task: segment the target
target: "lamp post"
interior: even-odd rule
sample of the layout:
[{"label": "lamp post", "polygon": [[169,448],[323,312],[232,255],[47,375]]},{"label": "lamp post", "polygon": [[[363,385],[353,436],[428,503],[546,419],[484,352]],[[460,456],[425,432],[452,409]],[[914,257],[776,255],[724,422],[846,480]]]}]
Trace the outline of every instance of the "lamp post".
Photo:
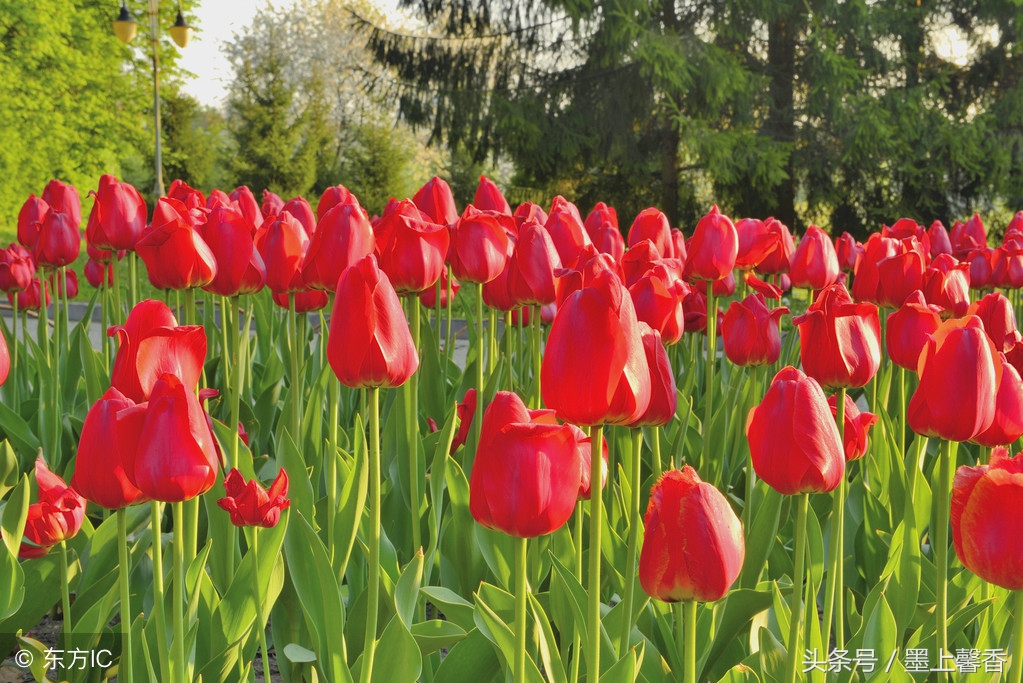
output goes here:
[{"label": "lamp post", "polygon": [[[159,92],[159,59],[158,55],[159,35],[158,0],[148,0],[148,10],[152,56],[154,125],[155,145],[154,164],[155,184],[154,191],[157,198],[163,196],[165,192],[162,167],[161,123]],[[121,9],[118,17],[113,23],[114,32],[121,41],[127,44],[136,36],[137,24],[128,8],[125,0],[121,0]],[[176,20],[170,31],[172,39],[179,47],[184,48],[189,41],[191,29],[185,21],[181,5],[179,0]]]}]

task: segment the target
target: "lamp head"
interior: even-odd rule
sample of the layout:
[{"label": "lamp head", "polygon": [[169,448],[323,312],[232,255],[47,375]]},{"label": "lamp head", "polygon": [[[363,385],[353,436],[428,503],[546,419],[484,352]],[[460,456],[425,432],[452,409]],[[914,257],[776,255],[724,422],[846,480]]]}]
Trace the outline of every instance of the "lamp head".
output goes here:
[{"label": "lamp head", "polygon": [[174,25],[169,29],[173,40],[178,46],[182,48],[186,47],[190,39],[191,27],[187,25],[181,9],[179,9],[177,15]]},{"label": "lamp head", "polygon": [[137,30],[137,24],[127,6],[122,1],[120,12],[118,18],[112,22],[112,24],[115,34],[124,44],[129,44],[136,34]]}]

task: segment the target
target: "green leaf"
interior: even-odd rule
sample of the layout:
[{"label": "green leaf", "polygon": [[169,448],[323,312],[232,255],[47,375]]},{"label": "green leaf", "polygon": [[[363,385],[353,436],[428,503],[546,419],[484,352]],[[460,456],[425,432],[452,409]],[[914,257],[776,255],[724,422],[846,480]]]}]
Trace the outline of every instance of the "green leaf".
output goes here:
[{"label": "green leaf", "polygon": [[437,607],[446,619],[458,625],[467,632],[475,628],[474,621],[474,610],[473,605],[454,592],[447,588],[438,586],[424,586],[421,591],[433,605]]},{"label": "green leaf", "polygon": [[379,656],[375,658],[371,679],[372,683],[395,683],[401,681],[416,682],[422,670],[422,657],[417,642],[400,618],[396,615],[389,622],[385,628],[377,646]]},{"label": "green leaf", "polygon": [[308,622],[314,631],[315,646],[320,668],[329,681],[351,681],[351,676],[343,655],[344,640],[340,635],[344,632],[343,611],[337,584],[323,544],[300,512],[290,524],[285,536],[285,555],[298,597]]},{"label": "green leaf", "polygon": [[[899,634],[895,618],[883,594],[876,603],[867,620],[863,637],[862,648],[878,653],[891,651],[899,641]],[[868,676],[867,680],[873,680],[881,676],[885,676],[884,667],[875,667],[874,673]]]},{"label": "green leaf", "polygon": [[30,461],[34,459],[41,445],[33,430],[23,418],[7,405],[0,401],[0,430],[24,461]]},{"label": "green leaf", "polygon": [[396,614],[400,618],[406,629],[410,629],[413,623],[423,574],[424,558],[421,548],[406,567],[402,573],[395,587],[394,596]]},{"label": "green leaf", "polygon": [[313,510],[314,496],[305,461],[296,444],[286,428],[282,428],[278,452],[280,463],[287,472],[290,484],[289,489],[289,496],[291,500],[291,506],[310,524],[315,524]]},{"label": "green leaf", "polygon": [[612,666],[602,673],[600,677],[600,683],[633,683],[636,679],[637,665],[635,649],[630,649],[627,653]]},{"label": "green leaf", "polygon": [[25,594],[24,573],[16,556],[10,553],[7,548],[0,548],[0,621],[6,619],[17,612],[23,602]]},{"label": "green leaf", "polygon": [[365,431],[361,416],[356,414],[353,430],[353,466],[352,475],[347,478],[338,500],[339,510],[335,522],[334,553],[334,571],[339,583],[345,572],[354,546],[360,524],[365,511],[365,503],[368,491],[369,471],[365,439]]},{"label": "green leaf", "polygon": [[467,634],[465,630],[453,622],[440,619],[433,619],[417,623],[412,626],[411,632],[419,647],[421,655],[425,657],[443,648],[450,648],[465,638]]},{"label": "green leaf", "polygon": [[7,439],[0,442],[0,501],[4,498],[10,490],[14,488],[18,483],[21,472],[20,471],[18,459],[13,449]]},{"label": "green leaf", "polygon": [[698,661],[697,669],[704,674],[715,665],[718,659],[733,640],[739,637],[754,616],[768,609],[772,602],[772,592],[767,590],[738,589],[730,592],[724,599],[714,606],[715,622],[717,626],[710,649],[705,650],[704,659]]},{"label": "green leaf", "polygon": [[473,529],[477,546],[480,550],[488,566],[500,585],[507,590],[512,588],[512,566],[514,554],[514,545],[515,539],[508,535],[476,524]]},{"label": "green leaf", "polygon": [[297,663],[308,663],[315,662],[317,658],[314,652],[294,643],[290,643],[283,648],[283,652],[289,661]]},{"label": "green leaf", "polygon": [[539,632],[539,648],[544,671],[547,673],[548,679],[551,683],[568,683],[568,679],[553,630],[544,610],[535,596],[530,592],[528,595],[530,607]]},{"label": "green leaf", "polygon": [[781,509],[784,497],[761,480],[754,487],[753,504],[754,518],[746,538],[746,552],[739,585],[746,588],[752,588],[757,584],[762,573],[765,568],[778,532]]},{"label": "green leaf", "polygon": [[17,558],[19,552],[26,523],[30,497],[31,493],[28,475],[24,474],[3,508],[3,515],[0,524],[4,541],[10,554]]},{"label": "green leaf", "polygon": [[437,670],[434,683],[464,683],[469,682],[490,683],[500,671],[500,663],[494,647],[487,637],[474,627],[464,639],[452,647]]}]

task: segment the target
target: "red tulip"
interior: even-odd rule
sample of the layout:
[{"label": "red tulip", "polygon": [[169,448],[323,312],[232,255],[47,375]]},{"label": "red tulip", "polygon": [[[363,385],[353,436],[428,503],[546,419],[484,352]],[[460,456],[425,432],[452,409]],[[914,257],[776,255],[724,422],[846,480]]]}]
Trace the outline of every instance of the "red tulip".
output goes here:
[{"label": "red tulip", "polygon": [[612,424],[631,424],[646,412],[650,401],[649,368],[643,348],[637,317],[630,296],[613,271],[601,270],[560,305],[546,346],[541,368],[541,389],[544,403],[555,410],[561,419],[579,425]]},{"label": "red tulip", "polygon": [[470,204],[455,223],[451,230],[449,258],[453,275],[463,282],[484,283],[492,281],[499,276],[507,264],[508,238],[505,228],[500,220],[501,214],[479,210]]},{"label": "red tulip", "polygon": [[369,254],[373,253],[375,241],[372,226],[364,212],[353,197],[351,202],[340,201],[323,214],[311,239],[301,267],[304,281],[308,287],[333,292],[345,268]]},{"label": "red tulip", "polygon": [[942,308],[944,316],[964,316],[970,304],[969,290],[970,286],[970,266],[966,263],[958,263],[953,257],[946,255],[939,255],[924,272],[922,289],[928,302]]},{"label": "red tulip", "polygon": [[449,183],[438,177],[434,176],[417,191],[412,199],[414,204],[429,222],[435,223],[447,227],[451,226],[458,220],[459,215]]},{"label": "red tulip", "polygon": [[727,216],[722,215],[715,204],[709,213],[700,219],[687,245],[688,255],[685,267],[687,277],[706,280],[721,280],[731,272],[735,265],[738,249],[738,237],[735,227]]},{"label": "red tulip", "polygon": [[239,211],[253,227],[253,231],[257,225],[258,226],[262,224],[264,218],[258,202],[256,200],[251,190],[248,186],[239,186],[229,194],[229,199],[236,203]]},{"label": "red tulip", "polygon": [[0,250],[0,291],[11,292],[20,292],[29,288],[36,274],[36,263],[31,253],[19,244],[13,243],[5,250]]},{"label": "red tulip", "polygon": [[38,558],[46,555],[51,547],[74,537],[78,532],[84,520],[85,510],[85,501],[72,487],[68,487],[62,478],[49,470],[44,460],[40,456],[35,463],[35,475],[39,491],[38,502],[29,505],[23,540],[19,552],[19,557],[26,559]]},{"label": "red tulip", "polygon": [[[623,280],[627,287],[631,287],[656,264],[662,262],[662,256],[654,243],[650,239],[645,239],[630,247],[621,259],[620,264],[624,276]],[[675,258],[671,260],[681,265]]]},{"label": "red tulip", "polygon": [[611,256],[616,262],[620,262],[625,252],[625,242],[620,230],[616,227],[606,223],[595,229],[591,237],[594,245],[600,253],[605,253]]},{"label": "red tulip", "polygon": [[980,248],[969,253],[965,259],[969,264],[969,283],[972,288],[982,290],[995,286],[996,272],[1001,255],[997,250],[989,248]]},{"label": "red tulip", "polygon": [[470,480],[470,511],[477,522],[486,527],[520,538],[530,538],[551,533],[562,527],[573,514],[580,488],[581,472],[576,436],[568,425],[541,424],[534,421],[518,396],[509,392],[499,392],[484,414],[479,445]]},{"label": "red tulip", "polygon": [[149,227],[143,231],[143,237],[156,227],[167,223],[181,221],[190,227],[195,228],[204,223],[210,210],[203,205],[192,206],[191,208],[180,200],[167,197],[163,197],[158,200],[153,212],[153,216]]},{"label": "red tulip", "polygon": [[261,207],[261,212],[264,218],[274,215],[278,215],[284,207],[285,203],[281,197],[268,189],[263,189],[263,201]]},{"label": "red tulip", "polygon": [[851,273],[855,271],[859,257],[863,252],[863,246],[858,243],[848,232],[844,232],[836,239],[835,246],[836,254],[841,271]]},{"label": "red tulip", "polygon": [[1000,353],[995,362],[1001,364],[1002,373],[996,389],[994,417],[990,426],[985,430],[970,440],[985,447],[1006,446],[1023,436],[1023,383],[1019,373],[1013,365],[1009,363],[1004,354]]},{"label": "red tulip", "polygon": [[78,228],[82,221],[80,196],[75,186],[52,178],[43,190],[42,198],[50,208],[50,210],[66,214],[74,228]]},{"label": "red tulip", "polygon": [[34,249],[35,259],[40,266],[58,267],[69,265],[75,261],[80,253],[82,237],[73,216],[51,208],[42,221]]},{"label": "red tulip", "polygon": [[377,387],[395,387],[404,384],[418,368],[419,360],[400,302],[388,279],[378,267],[374,255],[368,255],[345,270],[338,284],[330,325],[327,349],[328,361],[341,383],[354,388]]},{"label": "red tulip", "polygon": [[[19,311],[34,310],[39,310],[43,305],[41,300],[40,285],[38,278],[32,280],[28,288],[19,292],[8,292],[7,297],[9,302],[13,305],[16,299]],[[45,295],[45,306],[49,307],[51,300],[49,288],[47,285]]]},{"label": "red tulip", "polygon": [[386,274],[392,286],[398,294],[418,293],[435,284],[444,268],[450,242],[449,231],[444,225],[428,221],[411,201],[405,200],[398,204],[395,210],[382,218],[376,229],[376,252],[379,259],[379,267]]},{"label": "red tulip", "polygon": [[883,236],[879,233],[873,233],[868,239],[858,260],[852,286],[851,295],[857,301],[864,301],[877,303],[879,299],[880,276],[878,268],[879,262],[888,257],[900,253],[901,245],[899,241],[893,238]]},{"label": "red tulip", "polygon": [[[447,308],[450,304],[448,290],[449,286],[448,269],[443,269],[439,282],[440,288],[440,307]],[[434,308],[437,304],[437,286],[423,290],[419,295],[419,299],[423,306],[430,308]],[[450,297],[452,302],[462,285],[456,279],[451,278],[450,283]]]},{"label": "red tulip", "polygon": [[791,258],[789,273],[793,287],[820,290],[836,282],[841,272],[834,246],[829,235],[819,228],[811,225],[807,230]]},{"label": "red tulip", "polygon": [[70,299],[77,297],[79,291],[77,273],[71,268],[65,269],[65,275],[62,283],[57,271],[52,272],[48,278],[50,290],[58,296]]},{"label": "red tulip", "polygon": [[978,214],[974,214],[965,224],[956,222],[951,231],[950,238],[953,256],[958,259],[963,259],[971,250],[987,247],[986,231]]},{"label": "red tulip", "polygon": [[110,250],[133,250],[146,225],[147,217],[147,207],[144,199],[136,188],[127,182],[119,182],[113,175],[105,174],[100,179],[98,190],[90,193],[95,199],[86,228],[86,238],[88,243],[98,248]]},{"label": "red tulip", "polygon": [[[329,304],[329,294],[325,291],[308,289],[290,293],[294,298],[294,309],[296,313],[305,313],[317,311],[324,309]],[[275,305],[285,310],[290,310],[292,304],[289,298],[289,294],[272,293],[272,299]]]},{"label": "red tulip", "polygon": [[[577,453],[579,457],[581,477],[578,500],[589,500],[591,496],[591,459],[592,455],[591,438],[584,432],[574,425],[568,424],[575,436],[577,444]],[[602,438],[602,448],[601,479],[600,490],[605,489],[607,480],[609,451],[606,438]]]},{"label": "red tulip", "polygon": [[[146,265],[151,284],[158,289],[188,289],[208,285],[217,275],[217,266],[215,256],[198,232],[176,212],[168,221],[161,224],[154,221],[153,227],[142,236],[136,244],[136,251]],[[167,206],[165,199],[161,199],[157,204]]]},{"label": "red tulip", "polygon": [[[869,430],[879,419],[877,415],[867,412],[861,412],[853,399],[846,393],[844,404],[844,422],[843,437],[845,458],[846,462],[861,458],[865,453],[869,444]],[[829,397],[828,402],[833,416],[837,419],[837,394]]]},{"label": "red tulip", "polygon": [[100,263],[90,258],[83,267],[83,272],[88,283],[93,287],[98,289],[103,285],[104,279],[109,287],[113,285],[113,263]]},{"label": "red tulip", "polygon": [[682,231],[677,228],[672,228],[671,233],[674,256],[683,266],[688,257],[688,251],[686,245],[686,240]]},{"label": "red tulip", "polygon": [[6,381],[9,375],[10,367],[10,356],[5,336],[0,333],[0,386],[2,386]]},{"label": "red tulip", "polygon": [[197,189],[190,186],[181,179],[175,179],[171,184],[167,192],[167,198],[178,200],[189,209],[194,209],[206,206],[206,199],[202,192]]},{"label": "red tulip", "polygon": [[826,387],[862,387],[875,375],[880,366],[881,354],[880,325],[876,306],[869,303],[853,303],[844,285],[840,283],[825,288],[804,315],[793,318],[793,323],[799,327],[802,366],[808,374]]},{"label": "red tulip", "polygon": [[644,520],[645,530],[638,571],[641,585],[646,593],[656,599],[667,602],[692,601],[712,602],[726,595],[742,569],[745,551],[742,526],[724,495],[710,483],[702,482],[693,468],[687,465],[680,470],[671,470],[664,473],[653,487]]},{"label": "red tulip", "polygon": [[1003,369],[998,357],[998,351],[984,332],[982,322],[975,315],[962,319],[954,319],[944,322],[928,339],[918,361],[919,384],[909,403],[907,413],[909,426],[917,433],[930,437],[937,436],[950,441],[968,441],[989,428],[994,420],[997,390],[1002,380]]},{"label": "red tulip", "polygon": [[630,249],[644,240],[650,240],[664,257],[671,258],[675,257],[669,222],[665,214],[655,207],[650,207],[643,210],[637,215],[628,231],[628,245]]},{"label": "red tulip", "polygon": [[553,303],[556,299],[555,272],[563,266],[551,236],[543,226],[534,221],[526,221],[519,229],[518,238],[513,255],[508,265],[508,284],[509,292],[513,300],[521,304],[543,305]]},{"label": "red tulip", "polygon": [[690,287],[680,280],[674,278],[665,265],[657,264],[628,289],[634,304],[638,320],[648,325],[659,333],[666,344],[674,344],[680,340],[685,329],[685,315],[683,302],[690,291]]},{"label": "red tulip", "polygon": [[300,267],[309,243],[309,239],[301,223],[285,210],[279,214],[268,216],[256,232],[254,243],[261,256],[266,267],[266,285],[273,293],[288,294],[303,290],[305,286]]},{"label": "red tulip", "polygon": [[781,240],[781,235],[779,231],[770,231],[764,221],[752,218],[745,218],[735,223],[738,240],[738,248],[736,262],[736,267],[743,270],[751,269],[757,266],[771,254],[780,248]]},{"label": "red tulip", "polygon": [[616,209],[599,200],[583,222],[586,231],[594,241],[597,233],[604,227],[610,227],[618,231],[619,225]]},{"label": "red tulip", "polygon": [[787,226],[771,216],[763,222],[768,233],[777,235],[777,247],[766,254],[763,259],[756,267],[756,272],[762,275],[778,274],[787,273],[790,268],[790,261],[795,251],[795,246],[793,238]]},{"label": "red tulip", "polygon": [[932,260],[941,254],[952,254],[952,248],[948,232],[940,220],[935,220],[931,225],[927,232],[930,243],[930,250],[929,255]]},{"label": "red tulip", "polygon": [[[325,215],[333,208],[339,204],[351,204],[362,209],[357,199],[347,188],[342,185],[338,185],[326,188],[319,199],[316,211],[317,222],[322,221]],[[368,217],[363,210],[362,213],[368,223]]]},{"label": "red tulip", "polygon": [[914,249],[906,249],[901,253],[884,258],[877,265],[879,278],[878,297],[878,305],[884,307],[895,309],[899,307],[913,292],[922,288],[922,282],[925,264],[924,259],[920,252]]},{"label": "red tulip", "polygon": [[[184,501],[202,494],[214,485],[219,464],[215,442],[207,415],[194,391],[181,382],[173,373],[163,373],[156,381],[139,422],[136,440],[126,436],[122,458],[125,470],[129,478],[145,495],[154,500],[171,503]],[[128,446],[133,440],[138,448]]]},{"label": "red tulip", "polygon": [[79,442],[72,486],[87,499],[107,509],[117,509],[145,501],[146,497],[132,482],[124,470],[122,450],[129,445],[119,442],[118,433],[124,430],[123,424],[125,417],[121,412],[137,405],[112,386],[95,402],[86,415]]},{"label": "red tulip", "polygon": [[934,333],[941,324],[940,309],[936,306],[927,304],[921,291],[917,290],[907,298],[899,309],[888,315],[885,342],[888,355],[895,365],[916,372],[920,354],[930,335]]},{"label": "red tulip", "polygon": [[517,207],[513,215],[517,228],[530,220],[534,220],[541,225],[545,225],[548,219],[547,213],[539,206],[531,202],[525,202]]},{"label": "red tulip", "polygon": [[281,512],[290,506],[290,500],[286,498],[289,483],[286,471],[281,469],[269,490],[265,489],[254,479],[246,483],[239,469],[232,468],[225,478],[224,483],[226,497],[217,500],[218,506],[230,513],[231,523],[238,527],[251,526],[274,527],[279,523]]},{"label": "red tulip", "polygon": [[677,389],[671,365],[659,332],[649,327],[646,323],[640,322],[639,327],[642,339],[643,348],[650,371],[649,381],[650,387],[650,401],[646,410],[637,420],[629,425],[631,429],[646,426],[665,426],[675,417],[677,406]]},{"label": "red tulip", "polygon": [[845,459],[837,428],[824,393],[818,383],[795,368],[787,366],[776,375],[762,402],[750,411],[746,427],[753,467],[759,477],[776,490],[785,495],[816,492],[830,492],[838,486],[843,476]]},{"label": "red tulip", "polygon": [[493,280],[482,285],[482,294],[484,302],[488,307],[503,311],[512,311],[522,306],[522,302],[517,299],[511,289],[511,277],[515,259],[515,253],[517,238],[513,235],[508,235],[508,258],[505,269]]},{"label": "red tulip", "polygon": [[573,267],[586,245],[592,245],[592,241],[585,229],[577,208],[572,204],[559,195],[554,198],[551,209],[544,226],[550,235],[563,265],[567,268]]},{"label": "red tulip", "polygon": [[1017,329],[1015,316],[1011,302],[1001,292],[993,292],[970,305],[967,314],[978,316],[984,324],[984,329],[988,336],[995,344],[996,349],[1004,352],[1013,347],[1022,337]]},{"label": "red tulip", "polygon": [[22,206],[19,212],[17,226],[17,239],[20,244],[30,250],[35,248],[42,222],[50,209],[49,205],[41,198],[37,198],[34,194],[30,194]]},{"label": "red tulip", "polygon": [[297,195],[284,204],[281,211],[285,211],[292,215],[301,225],[307,236],[311,237],[317,225],[317,219],[308,201],[304,198]]},{"label": "red tulip", "polygon": [[467,390],[462,402],[456,404],[456,410],[459,420],[459,428],[453,439],[450,449],[451,454],[455,453],[458,447],[466,443],[476,411],[477,405],[477,396],[475,388],[471,388]]},{"label": "red tulip", "polygon": [[111,385],[137,404],[147,400],[157,380],[163,373],[174,373],[193,393],[198,385],[205,359],[207,344],[205,329],[201,326],[177,326],[177,321],[167,306],[160,301],[146,300],[136,305],[129,314],[124,325],[110,327],[108,336],[117,336],[119,345],[112,370]]},{"label": "red tulip", "polygon": [[788,307],[767,308],[763,295],[751,294],[740,302],[732,302],[724,315],[722,322],[722,336],[725,355],[733,363],[740,366],[755,366],[772,364],[779,359],[781,348],[779,326],[781,317],[789,313]]},{"label": "red tulip", "polygon": [[232,297],[241,294],[252,294],[262,289],[266,278],[266,270],[263,260],[253,242],[252,227],[248,220],[239,212],[231,208],[217,207],[210,213],[206,223],[200,227],[200,233],[216,260],[217,266],[215,278],[203,289],[222,296]]},{"label": "red tulip", "polygon": [[972,467],[960,466],[954,477],[950,511],[953,541],[956,555],[966,568],[984,580],[1006,589],[1015,590],[1023,589],[1023,546],[1018,542],[1023,529],[1023,460],[1018,454],[1010,459],[1004,449],[996,449],[989,464]]},{"label": "red tulip", "polygon": [[481,210],[495,212],[510,215],[512,212],[509,204],[495,183],[482,174],[474,196],[473,205]]}]

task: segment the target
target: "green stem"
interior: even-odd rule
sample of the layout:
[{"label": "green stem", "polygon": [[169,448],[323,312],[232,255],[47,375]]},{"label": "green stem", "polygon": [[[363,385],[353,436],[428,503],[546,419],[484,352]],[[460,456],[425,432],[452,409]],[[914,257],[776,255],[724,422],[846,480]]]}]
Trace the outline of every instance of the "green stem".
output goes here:
[{"label": "green stem", "polygon": [[542,404],[541,381],[542,350],[543,344],[543,336],[541,324],[541,306],[533,306],[530,311],[532,315],[531,319],[533,338],[533,344],[532,348],[534,353],[533,361],[534,365],[535,387],[535,391],[534,402],[535,408],[539,409]]},{"label": "green stem", "polygon": [[[825,597],[823,619],[823,643],[830,643],[832,624],[834,622],[836,648],[842,649],[844,638],[842,623],[842,604],[843,600],[842,589],[842,535],[844,523],[844,515],[846,484],[845,474],[835,492],[833,511],[830,520],[830,543],[828,557],[828,571],[825,589]],[[846,389],[840,388],[836,401],[836,419],[840,442],[844,451],[844,421]]]},{"label": "green stem", "polygon": [[684,652],[684,677],[685,683],[696,683],[696,638],[697,616],[697,602],[693,600],[682,602],[683,606],[685,647]]},{"label": "green stem", "polygon": [[126,521],[127,513],[126,508],[121,508],[116,511],[117,521],[119,569],[120,608],[120,617],[122,640],[122,652],[118,669],[118,679],[126,683],[132,683],[133,677],[133,652],[131,626],[133,619],[133,615],[130,604],[130,573],[131,567],[128,552]]},{"label": "green stem", "polygon": [[173,542],[173,557],[174,565],[172,593],[172,603],[173,637],[172,650],[174,663],[173,670],[174,680],[183,683],[188,682],[187,668],[184,645],[184,599],[185,545],[186,541],[184,532],[186,524],[184,504],[179,502],[172,505],[175,528]]},{"label": "green stem", "polygon": [[795,536],[795,564],[792,580],[793,584],[790,602],[790,626],[787,647],[788,653],[785,678],[785,683],[796,683],[797,662],[802,655],[801,641],[802,623],[802,589],[805,573],[806,524],[809,494],[797,494],[796,502],[797,506],[797,514]]},{"label": "green stem", "polygon": [[[120,288],[122,279],[119,275],[118,261],[115,259],[112,264],[113,281],[111,287],[113,299],[113,314],[111,317],[111,321],[116,324],[122,321],[124,314],[121,302]],[[106,336],[106,328],[101,332]]]},{"label": "green stem", "polygon": [[369,484],[369,498],[368,502],[370,514],[369,537],[369,581],[364,651],[361,672],[361,683],[367,683],[371,680],[376,646],[376,636],[379,601],[380,573],[380,522],[381,518],[380,443],[379,387],[371,387],[369,391],[370,414],[369,427],[370,435]]},{"label": "green stem", "polygon": [[66,650],[70,649],[71,643],[71,636],[73,629],[73,624],[70,603],[69,573],[66,543],[63,539],[59,544],[60,573],[61,585],[61,595],[63,615],[62,635],[64,644]]},{"label": "green stem", "polygon": [[474,447],[472,457],[475,458],[475,450],[479,445],[484,399],[484,350],[483,307],[482,284],[475,285],[476,292],[475,305],[476,359],[475,368],[475,382],[477,407],[476,414],[472,421]]},{"label": "green stem", "polygon": [[590,427],[591,449],[596,449],[597,457],[591,457],[590,529],[587,628],[588,649],[587,666],[587,680],[591,683],[599,683],[600,671],[600,660],[601,624],[600,615],[601,557],[601,541],[602,497],[600,488],[602,459],[601,450],[603,425],[595,425]]},{"label": "green stem", "polygon": [[100,337],[101,335],[101,349],[104,371],[110,373],[110,339],[106,332],[109,327],[110,321],[109,298],[109,289],[106,278],[105,269],[103,265],[104,270],[100,290],[101,326]]},{"label": "green stem", "polygon": [[898,367],[897,374],[899,411],[898,434],[898,442],[899,454],[904,453],[907,421],[907,399],[906,376],[905,368]]},{"label": "green stem", "polygon": [[507,369],[507,380],[505,386],[506,391],[514,391],[513,362],[513,340],[511,316],[511,311],[506,311],[504,318],[504,334],[505,350]]},{"label": "green stem", "polygon": [[161,680],[171,681],[167,647],[168,643],[166,630],[165,599],[164,578],[162,562],[162,516],[161,503],[152,500],[151,507],[152,546],[153,560],[154,604],[152,618],[156,621],[157,643],[157,649],[161,671]]},{"label": "green stem", "polygon": [[254,561],[255,591],[254,595],[256,604],[259,644],[263,666],[264,680],[269,681],[271,672],[266,638],[266,619],[263,606],[263,598],[264,592],[259,577],[258,535],[260,530],[256,527],[252,527],[252,550]]},{"label": "green stem", "polygon": [[[20,378],[18,358],[19,352],[19,318],[18,293],[12,297],[13,320],[13,327],[11,351],[12,365],[13,408],[20,416]],[[103,339],[107,340],[105,328],[103,331]]]},{"label": "green stem", "polygon": [[129,303],[131,309],[138,303],[138,285],[137,262],[137,255],[134,251],[128,252],[129,274]]},{"label": "green stem", "polygon": [[1013,616],[1012,646],[1011,657],[1011,666],[1009,679],[1010,683],[1020,683],[1023,678],[1023,590],[1015,590],[1013,593],[1013,601],[1014,605]]},{"label": "green stem", "polygon": [[674,614],[674,629],[676,657],[676,662],[681,663],[681,669],[675,671],[674,679],[680,683],[683,683],[683,679],[685,667],[685,654],[686,650],[684,622],[685,622],[684,603],[677,602],[672,605],[672,610]]},{"label": "green stem", "polygon": [[713,290],[713,282],[708,280],[706,284],[707,294],[707,335],[705,389],[705,399],[703,429],[702,467],[711,473],[711,482],[717,482],[717,458],[711,454],[710,426],[713,415],[713,396],[715,376],[717,344],[716,331],[717,318],[716,311],[716,303]]},{"label": "green stem", "polygon": [[[747,440],[743,438],[742,443],[746,453],[746,495],[743,508],[742,516],[743,528],[748,531],[751,527],[752,521],[752,503],[756,479],[756,474],[753,467],[752,458]],[[760,368],[753,365],[750,369],[750,389],[747,395],[752,405],[756,405],[760,399]]]},{"label": "green stem", "polygon": [[663,472],[663,468],[661,456],[661,448],[660,441],[661,427],[655,427],[651,429],[652,437],[653,469],[654,481],[658,480]]},{"label": "green stem", "polygon": [[[575,509],[573,534],[575,567],[575,576],[581,586],[583,578],[583,510],[584,506],[583,502],[578,502]],[[572,658],[570,666],[569,681],[573,683],[577,683],[579,675],[580,662],[582,658],[582,643],[581,632],[579,628],[573,628],[573,635]]]},{"label": "green stem", "polygon": [[526,681],[526,636],[527,632],[526,609],[528,585],[527,578],[528,567],[527,562],[527,538],[516,538],[514,542],[515,548],[516,583],[515,596],[515,633],[516,639],[515,662],[513,670],[514,681]]},{"label": "green stem", "polygon": [[[234,385],[231,378],[237,363],[236,349],[231,349],[231,341],[235,336],[229,332],[230,327],[237,329],[238,325],[237,315],[229,304],[228,296],[220,296],[219,300],[221,312],[220,337],[221,351],[221,362],[223,366],[223,382],[225,398],[233,403],[232,389]],[[234,466],[236,458],[232,458],[229,462],[230,466]],[[235,422],[234,427],[238,427]]]},{"label": "green stem", "polygon": [[[420,462],[419,457],[418,392],[418,373],[414,373],[407,384],[407,433],[408,437],[410,505],[412,534],[412,557],[422,547],[420,507],[420,482],[418,476]],[[411,321],[410,330],[418,353],[420,344],[420,303],[418,297],[408,297]]]},{"label": "green stem", "polygon": [[[626,557],[624,594],[623,599],[622,628],[618,653],[620,659],[629,649],[632,626],[632,619],[636,566],[638,551],[638,536],[641,523],[640,513],[641,473],[641,454],[643,435],[641,427],[632,430],[632,455],[629,480],[630,489],[629,510],[629,526]],[[600,495],[599,479],[591,479],[591,495]],[[600,457],[601,449],[599,445],[594,447],[591,443],[591,458]]]},{"label": "green stem", "polygon": [[328,431],[328,439],[329,439],[326,468],[326,490],[328,502],[327,509],[327,523],[329,556],[332,566],[335,560],[335,532],[338,503],[337,498],[337,460],[339,411],[340,397],[340,382],[332,375],[328,377],[329,389],[328,397],[330,420]]},{"label": "green stem", "polygon": [[302,405],[300,367],[300,345],[298,335],[298,316],[295,306],[295,293],[289,293],[288,297],[289,301],[288,330],[290,342],[290,359],[292,402],[291,427],[291,435],[297,445],[301,448]]},{"label": "green stem", "polygon": [[[958,442],[944,440],[942,444],[939,459],[939,475],[936,505],[936,528],[932,539],[937,575],[935,615],[938,653],[948,653],[947,615],[948,608],[947,600],[948,566],[947,555],[948,547],[949,501],[951,485],[951,474],[954,464]],[[938,680],[944,680],[945,676],[939,673]]]},{"label": "green stem", "polygon": [[497,328],[496,311],[492,308],[488,310],[488,375],[493,375],[496,365],[498,352],[497,337]]}]

